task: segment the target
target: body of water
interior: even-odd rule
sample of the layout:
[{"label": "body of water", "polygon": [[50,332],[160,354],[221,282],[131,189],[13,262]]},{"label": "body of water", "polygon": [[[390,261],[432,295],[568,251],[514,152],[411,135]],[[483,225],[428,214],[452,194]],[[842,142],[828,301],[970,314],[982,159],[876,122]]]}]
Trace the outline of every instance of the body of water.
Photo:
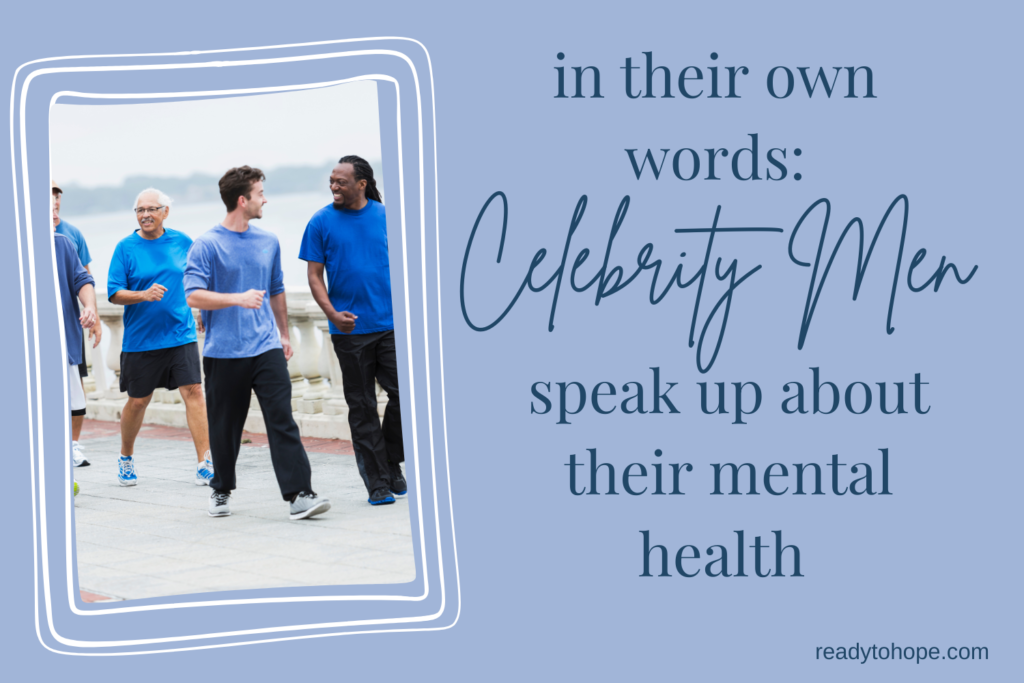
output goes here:
[{"label": "body of water", "polygon": [[[306,263],[298,258],[302,236],[309,220],[316,211],[332,202],[332,195],[326,190],[321,193],[302,193],[268,196],[269,202],[264,208],[264,217],[252,223],[275,234],[280,242],[285,285],[289,288],[307,288]],[[105,290],[110,262],[117,243],[139,227],[130,207],[118,212],[77,216],[72,213],[62,214],[62,218],[81,230],[86,240],[93,260],[89,268],[96,279],[98,289]],[[165,223],[166,227],[185,233],[194,239],[212,228],[224,218],[226,211],[223,203],[174,204]]]}]

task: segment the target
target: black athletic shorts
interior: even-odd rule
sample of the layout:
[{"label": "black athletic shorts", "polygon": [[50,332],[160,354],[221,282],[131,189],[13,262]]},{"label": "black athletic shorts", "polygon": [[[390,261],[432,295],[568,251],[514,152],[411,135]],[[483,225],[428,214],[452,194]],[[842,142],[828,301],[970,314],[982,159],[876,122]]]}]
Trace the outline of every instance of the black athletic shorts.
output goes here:
[{"label": "black athletic shorts", "polygon": [[181,386],[202,383],[197,342],[193,342],[182,346],[146,351],[121,353],[120,390],[133,398],[144,398],[152,394],[156,388],[176,389]]}]

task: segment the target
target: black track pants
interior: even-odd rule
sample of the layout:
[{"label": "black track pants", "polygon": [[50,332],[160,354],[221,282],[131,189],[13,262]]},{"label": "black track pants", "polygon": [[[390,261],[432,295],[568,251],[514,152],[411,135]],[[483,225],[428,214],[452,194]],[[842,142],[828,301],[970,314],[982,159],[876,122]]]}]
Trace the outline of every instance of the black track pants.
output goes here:
[{"label": "black track pants", "polygon": [[255,357],[232,359],[204,357],[205,391],[214,477],[209,486],[215,490],[229,492],[236,488],[235,468],[243,429],[251,399],[251,392],[255,391],[265,421],[272,463],[283,498],[288,501],[301,491],[312,492],[310,464],[291,412],[291,380],[282,349],[273,349]]}]

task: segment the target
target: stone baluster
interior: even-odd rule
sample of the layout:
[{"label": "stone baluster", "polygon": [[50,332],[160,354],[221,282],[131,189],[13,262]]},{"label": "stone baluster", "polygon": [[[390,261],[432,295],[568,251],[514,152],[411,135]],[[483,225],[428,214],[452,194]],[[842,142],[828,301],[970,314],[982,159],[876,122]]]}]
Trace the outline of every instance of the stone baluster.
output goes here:
[{"label": "stone baluster", "polygon": [[106,366],[115,373],[114,386],[109,388],[103,398],[118,399],[126,398],[127,394],[119,391],[120,361],[120,356],[122,348],[123,326],[122,307],[106,302],[104,297],[105,306],[100,306],[100,320],[108,326],[108,349],[106,357]]},{"label": "stone baluster", "polygon": [[320,344],[318,342],[319,333],[312,317],[321,311],[315,302],[306,302],[302,309],[289,317],[289,322],[298,330],[300,337],[297,346],[293,340],[294,362],[308,383],[303,393],[299,408],[300,412],[314,414],[322,412],[324,396],[329,388],[319,369]]},{"label": "stone baluster", "polygon": [[[107,395],[108,389],[106,370],[103,364],[96,365],[93,361],[93,355],[99,352],[99,348],[93,350],[87,342],[87,358],[89,365],[89,379],[92,383],[92,388],[90,391],[88,382],[86,385],[86,392],[88,398],[100,399]],[[102,334],[109,339],[109,330],[105,330]]]},{"label": "stone baluster", "polygon": [[320,375],[329,379],[329,387],[324,396],[322,412],[327,415],[347,416],[348,407],[344,397],[342,373],[337,356],[334,351],[329,328],[329,323],[325,318],[314,322],[322,337],[322,341],[319,362]]},{"label": "stone baluster", "polygon": [[[301,412],[301,403],[305,390],[305,379],[299,366],[299,359],[296,346],[293,344],[293,355],[291,359],[287,361],[287,365],[290,377],[292,388],[291,393],[292,397],[291,402],[293,412]],[[296,329],[292,323],[292,318],[289,312],[289,318],[290,338],[293,343],[296,339]]]}]

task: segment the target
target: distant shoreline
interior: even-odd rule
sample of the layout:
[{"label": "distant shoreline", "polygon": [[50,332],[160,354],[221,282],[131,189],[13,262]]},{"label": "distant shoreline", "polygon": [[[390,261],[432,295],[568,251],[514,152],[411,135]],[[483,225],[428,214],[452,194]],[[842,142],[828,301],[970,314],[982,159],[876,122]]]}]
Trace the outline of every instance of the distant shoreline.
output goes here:
[{"label": "distant shoreline", "polygon": [[[63,192],[62,203],[62,215],[72,216],[111,213],[131,209],[138,193],[149,187],[156,187],[181,204],[194,204],[220,201],[218,186],[219,177],[197,173],[185,178],[164,176],[129,176],[121,185],[86,188],[73,183],[62,182],[57,178]],[[327,180],[334,166],[333,162],[322,165],[310,166],[289,166],[263,170],[268,178],[265,184],[268,195],[280,195],[313,192],[322,192],[329,197]],[[369,159],[379,185],[383,176],[380,159]]]}]

